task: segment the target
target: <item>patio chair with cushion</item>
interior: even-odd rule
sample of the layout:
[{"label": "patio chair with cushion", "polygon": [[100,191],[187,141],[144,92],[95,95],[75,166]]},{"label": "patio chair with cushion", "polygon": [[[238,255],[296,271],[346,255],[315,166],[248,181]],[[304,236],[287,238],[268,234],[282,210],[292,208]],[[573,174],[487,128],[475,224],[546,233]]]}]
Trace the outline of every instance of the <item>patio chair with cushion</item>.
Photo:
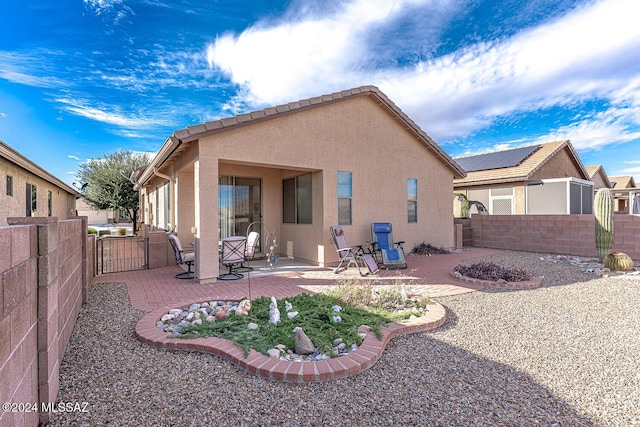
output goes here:
[{"label": "patio chair with cushion", "polygon": [[334,270],[336,274],[340,271],[340,267],[346,262],[345,270],[352,265],[358,268],[358,271],[361,276],[364,276],[360,267],[359,261],[362,261],[368,269],[370,274],[376,273],[378,270],[378,266],[371,253],[365,251],[362,245],[350,246],[347,244],[344,232],[341,226],[332,226],[330,229],[332,239],[336,247],[336,250],[340,258],[340,261],[338,265]]},{"label": "patio chair with cushion", "polygon": [[385,222],[377,222],[372,224],[371,228],[372,232],[372,243],[375,255],[380,254],[381,259],[377,259],[379,267],[387,269],[403,269],[407,268],[406,258],[403,249],[404,241],[394,242],[392,232],[392,228],[391,223]]},{"label": "patio chair with cushion", "polygon": [[[245,253],[245,262],[247,262],[255,259],[255,253],[259,242],[260,236],[259,232],[252,231],[248,234]],[[254,268],[244,264],[244,261],[239,268],[238,266],[238,271],[252,271]]]},{"label": "patio chair with cushion", "polygon": [[232,236],[222,240],[222,245],[220,261],[222,265],[229,268],[228,273],[222,274],[217,278],[220,280],[234,280],[242,278],[244,276],[237,271],[246,259],[245,256],[247,240],[244,236]]},{"label": "patio chair with cushion", "polygon": [[194,274],[191,270],[195,260],[195,252],[185,253],[178,237],[174,234],[170,234],[168,237],[170,243],[174,251],[176,261],[178,265],[187,265],[187,271],[183,273],[176,274],[175,277],[181,279],[190,279],[194,278]]}]

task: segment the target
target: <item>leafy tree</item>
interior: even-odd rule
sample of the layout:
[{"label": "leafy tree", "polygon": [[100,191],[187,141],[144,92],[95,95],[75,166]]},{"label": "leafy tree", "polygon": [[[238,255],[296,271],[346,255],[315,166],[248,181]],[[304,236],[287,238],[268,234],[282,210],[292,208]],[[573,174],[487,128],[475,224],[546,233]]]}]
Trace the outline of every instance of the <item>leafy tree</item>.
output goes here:
[{"label": "leafy tree", "polygon": [[133,171],[150,163],[150,159],[147,153],[134,153],[129,150],[118,150],[110,154],[105,154],[101,157],[80,164],[79,169],[76,173],[77,178],[82,184],[82,195],[91,206],[99,210],[114,210],[125,209],[132,220],[135,228],[137,221],[137,215],[139,208],[139,197],[129,179]]}]

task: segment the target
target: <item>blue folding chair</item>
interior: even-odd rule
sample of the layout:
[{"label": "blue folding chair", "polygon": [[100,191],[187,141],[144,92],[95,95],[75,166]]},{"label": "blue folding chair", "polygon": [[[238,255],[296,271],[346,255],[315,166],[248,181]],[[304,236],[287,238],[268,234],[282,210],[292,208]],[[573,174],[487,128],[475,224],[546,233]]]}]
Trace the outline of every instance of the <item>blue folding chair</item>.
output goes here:
[{"label": "blue folding chair", "polygon": [[381,260],[378,258],[378,263],[381,268],[390,269],[403,269],[407,268],[406,260],[403,248],[404,241],[394,242],[392,232],[392,227],[390,223],[386,222],[376,222],[371,225],[372,235],[372,242],[374,254],[380,254]]}]

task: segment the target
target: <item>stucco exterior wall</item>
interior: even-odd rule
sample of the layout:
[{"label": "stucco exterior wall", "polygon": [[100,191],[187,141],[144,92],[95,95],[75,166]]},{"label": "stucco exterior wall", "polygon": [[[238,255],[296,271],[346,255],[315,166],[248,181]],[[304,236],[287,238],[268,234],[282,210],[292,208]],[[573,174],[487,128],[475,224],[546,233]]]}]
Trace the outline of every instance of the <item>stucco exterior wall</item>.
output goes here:
[{"label": "stucco exterior wall", "polygon": [[537,171],[532,174],[531,180],[547,179],[573,177],[581,179],[588,179],[583,176],[583,174],[577,166],[570,153],[568,148],[564,147],[560,152],[553,156],[543,165]]},{"label": "stucco exterior wall", "polygon": [[[22,217],[26,216],[26,183],[35,185],[37,193],[36,210],[33,216],[38,217],[44,217],[48,216],[48,191],[51,191],[52,197],[52,211],[50,216],[57,217],[62,220],[69,218],[75,214],[75,196],[0,156],[0,225],[7,225],[6,218],[11,217]],[[13,195],[9,197],[6,193],[6,175],[12,176],[13,184]]]},{"label": "stucco exterior wall", "polygon": [[[288,114],[284,113],[264,121],[253,121],[224,130],[194,141],[181,142],[179,156],[164,164],[158,172],[172,176],[176,182],[175,191],[177,233],[183,243],[193,240],[196,251],[196,278],[202,282],[215,281],[219,273],[218,258],[218,178],[224,176],[261,179],[261,221],[275,233],[279,245],[276,252],[323,265],[337,264],[338,258],[329,234],[329,227],[338,224],[337,172],[342,171],[352,172],[352,224],[343,226],[349,242],[361,244],[371,242],[371,222],[391,221],[395,240],[404,240],[407,252],[421,242],[447,247],[454,247],[452,198],[454,170],[434,153],[430,147],[373,96],[351,98]],[[295,224],[283,223],[282,203],[283,179],[307,173],[312,173],[313,224]],[[417,223],[407,223],[407,181],[410,177],[418,182]],[[146,206],[155,199],[156,177],[152,177],[142,192]],[[154,224],[145,212],[145,223]]]}]

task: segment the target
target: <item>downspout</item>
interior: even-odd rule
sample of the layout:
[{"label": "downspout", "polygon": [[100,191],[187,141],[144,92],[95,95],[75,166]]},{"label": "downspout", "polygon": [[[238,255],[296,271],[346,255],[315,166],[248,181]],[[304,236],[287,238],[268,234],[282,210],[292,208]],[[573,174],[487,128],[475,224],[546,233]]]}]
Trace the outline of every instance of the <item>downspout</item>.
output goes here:
[{"label": "downspout", "polygon": [[170,184],[170,200],[171,204],[170,209],[170,227],[173,232],[176,226],[175,221],[175,196],[174,189],[175,185],[173,180],[170,176],[163,174],[158,171],[157,167],[153,167],[153,174],[161,178],[168,180]]}]

